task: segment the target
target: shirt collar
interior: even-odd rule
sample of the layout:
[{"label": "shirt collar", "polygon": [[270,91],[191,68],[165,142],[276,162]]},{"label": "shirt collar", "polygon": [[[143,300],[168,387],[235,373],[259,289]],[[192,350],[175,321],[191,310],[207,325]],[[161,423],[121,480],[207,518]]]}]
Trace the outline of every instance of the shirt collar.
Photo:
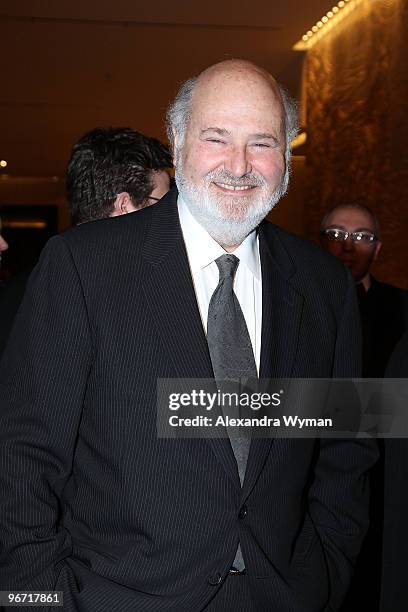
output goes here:
[{"label": "shirt collar", "polygon": [[[177,203],[181,227],[188,254],[191,269],[193,273],[200,271],[212,263],[219,257],[226,252],[208,233],[198,222],[192,214],[179,193]],[[255,277],[259,280],[261,279],[261,270],[257,232],[254,229],[237,248],[233,253],[240,261],[240,265],[245,265]]]}]

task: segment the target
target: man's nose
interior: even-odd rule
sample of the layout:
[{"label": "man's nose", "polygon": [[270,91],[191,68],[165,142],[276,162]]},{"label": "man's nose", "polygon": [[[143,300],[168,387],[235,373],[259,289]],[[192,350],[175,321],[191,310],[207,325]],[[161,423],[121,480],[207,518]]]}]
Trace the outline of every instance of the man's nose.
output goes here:
[{"label": "man's nose", "polygon": [[344,240],[342,244],[343,246],[343,250],[346,251],[350,251],[354,250],[354,242],[351,236],[348,236],[346,240]]},{"label": "man's nose", "polygon": [[252,171],[252,167],[251,163],[249,159],[247,150],[245,146],[236,146],[231,150],[229,155],[225,163],[225,169],[233,175],[237,177],[241,177],[248,173]]}]

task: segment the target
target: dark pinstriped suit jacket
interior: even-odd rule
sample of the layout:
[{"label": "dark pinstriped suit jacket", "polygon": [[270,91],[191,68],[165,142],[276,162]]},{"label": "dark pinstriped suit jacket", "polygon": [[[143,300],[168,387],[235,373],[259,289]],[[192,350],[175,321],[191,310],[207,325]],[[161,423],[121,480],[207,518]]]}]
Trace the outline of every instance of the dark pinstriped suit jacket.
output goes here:
[{"label": "dark pinstriped suit jacket", "polygon": [[[146,611],[196,612],[203,609],[229,571],[240,539],[256,609],[308,612],[337,608],[346,591],[354,559],[367,524],[365,474],[377,454],[369,441],[253,440],[242,490],[233,453],[228,439],[158,439],[156,432],[156,378],[213,376],[177,213],[175,190],[158,204],[131,215],[79,226],[50,241],[30,281],[1,369],[1,425],[2,448],[1,501],[1,587],[64,590],[65,611],[109,612]],[[342,377],[358,374],[359,337],[354,289],[342,265],[313,245],[264,222],[260,229],[263,294],[261,377]],[[238,512],[245,503],[248,514],[239,521]]]}]

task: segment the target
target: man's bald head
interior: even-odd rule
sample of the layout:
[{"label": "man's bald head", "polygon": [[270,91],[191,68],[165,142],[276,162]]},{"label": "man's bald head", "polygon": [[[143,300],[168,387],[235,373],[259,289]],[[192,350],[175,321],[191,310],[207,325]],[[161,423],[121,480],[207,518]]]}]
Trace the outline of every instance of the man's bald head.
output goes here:
[{"label": "man's bald head", "polygon": [[207,82],[214,78],[229,76],[235,77],[250,78],[248,79],[255,78],[263,79],[279,96],[279,87],[274,77],[263,68],[250,61],[241,59],[229,59],[217,63],[205,69],[196,79],[198,84]]},{"label": "man's bald head", "polygon": [[178,147],[182,146],[187,128],[193,111],[193,105],[204,91],[216,91],[219,83],[242,81],[243,88],[251,88],[251,83],[264,84],[265,88],[269,88],[273,96],[280,102],[282,110],[282,127],[284,131],[286,146],[286,159],[288,163],[290,156],[290,145],[298,130],[298,120],[296,104],[285,89],[276,81],[272,75],[263,68],[247,60],[237,59],[229,59],[213,65],[207,68],[197,76],[186,81],[180,88],[173,103],[169,107],[167,114],[167,134],[174,153],[176,154],[175,139],[177,139]]}]

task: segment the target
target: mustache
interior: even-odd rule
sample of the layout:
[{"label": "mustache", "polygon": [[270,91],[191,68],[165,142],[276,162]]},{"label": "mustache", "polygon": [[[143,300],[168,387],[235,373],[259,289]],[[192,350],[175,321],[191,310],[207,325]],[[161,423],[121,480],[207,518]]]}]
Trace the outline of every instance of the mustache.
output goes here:
[{"label": "mustache", "polygon": [[207,184],[214,182],[218,182],[225,183],[232,186],[237,187],[247,186],[256,187],[264,187],[266,183],[263,178],[251,172],[248,173],[240,177],[237,177],[225,170],[218,170],[210,172],[205,176],[205,180]]}]

